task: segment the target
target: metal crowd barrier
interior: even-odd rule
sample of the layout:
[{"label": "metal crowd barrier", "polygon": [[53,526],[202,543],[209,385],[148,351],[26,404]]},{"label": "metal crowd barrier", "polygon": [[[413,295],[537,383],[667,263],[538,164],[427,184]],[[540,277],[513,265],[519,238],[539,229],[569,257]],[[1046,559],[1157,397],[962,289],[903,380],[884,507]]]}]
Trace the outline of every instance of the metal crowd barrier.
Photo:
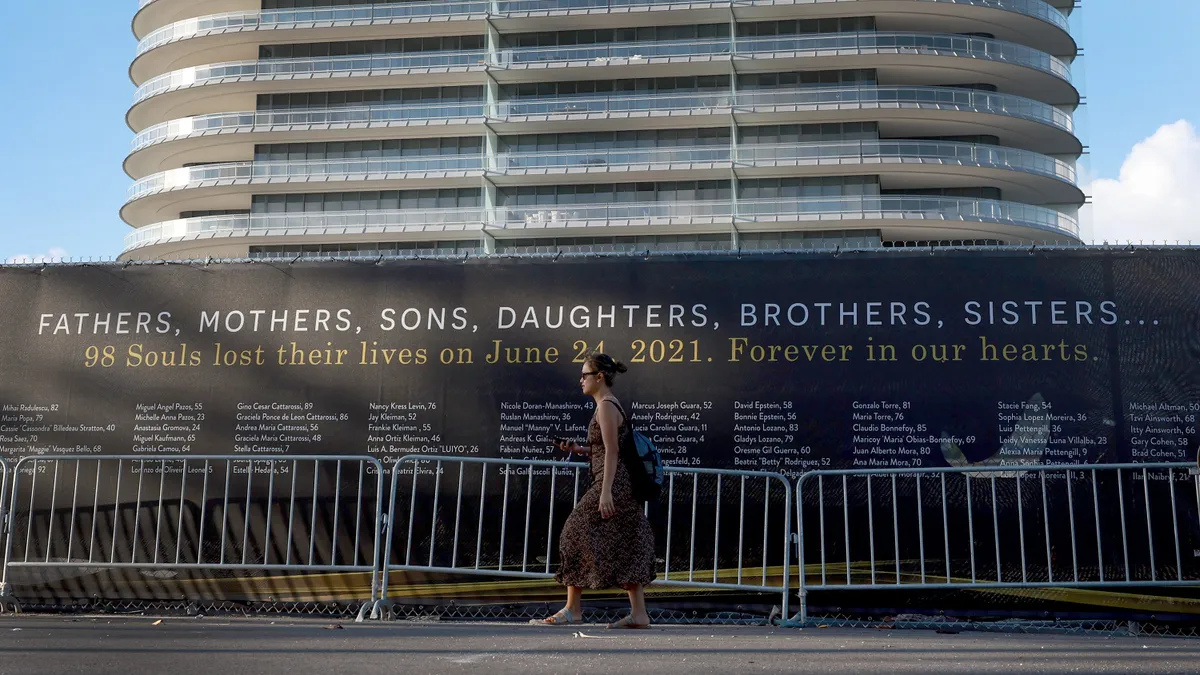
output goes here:
[{"label": "metal crowd barrier", "polygon": [[[381,602],[372,617],[382,617],[390,606],[389,587],[391,573],[409,571],[506,578],[553,579],[558,559],[558,537],[564,521],[587,487],[588,466],[574,462],[412,455],[401,458],[393,468]],[[783,617],[788,616],[791,553],[791,485],[782,474],[675,467],[666,467],[666,483],[659,503],[645,506],[655,534],[659,575],[652,585],[717,590],[780,594]]]},{"label": "metal crowd barrier", "polygon": [[[15,466],[4,554],[3,585],[17,584],[26,592],[37,596],[40,589],[66,590],[76,597],[152,596],[154,579],[186,579],[207,601],[230,578],[249,585],[270,585],[274,592],[328,593],[287,576],[300,572],[358,572],[371,577],[364,608],[377,598],[384,470],[375,458],[347,456],[80,456],[26,457]],[[279,572],[279,578],[253,576],[247,572]]]},{"label": "metal crowd barrier", "polygon": [[[0,537],[4,537],[9,526],[9,476],[10,468],[8,462],[0,457]],[[7,569],[8,555],[7,546],[0,553],[0,608],[4,607],[10,596],[10,590],[3,571]]]},{"label": "metal crowd barrier", "polygon": [[800,576],[800,609],[794,620],[807,621],[809,591],[859,590],[1072,587],[1110,587],[1196,585],[1200,579],[1200,519],[1200,478],[1193,464],[1136,464],[812,471],[801,476],[795,488]]}]

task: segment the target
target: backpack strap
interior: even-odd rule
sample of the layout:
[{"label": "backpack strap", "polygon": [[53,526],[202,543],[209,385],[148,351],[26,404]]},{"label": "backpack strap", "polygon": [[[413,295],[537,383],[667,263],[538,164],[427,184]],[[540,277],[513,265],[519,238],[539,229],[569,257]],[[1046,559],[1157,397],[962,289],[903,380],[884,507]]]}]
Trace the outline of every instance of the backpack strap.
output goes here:
[{"label": "backpack strap", "polygon": [[617,407],[622,416],[621,422],[628,424],[629,422],[628,416],[621,405],[617,401],[613,399],[603,399],[602,402],[608,402],[612,404]]}]

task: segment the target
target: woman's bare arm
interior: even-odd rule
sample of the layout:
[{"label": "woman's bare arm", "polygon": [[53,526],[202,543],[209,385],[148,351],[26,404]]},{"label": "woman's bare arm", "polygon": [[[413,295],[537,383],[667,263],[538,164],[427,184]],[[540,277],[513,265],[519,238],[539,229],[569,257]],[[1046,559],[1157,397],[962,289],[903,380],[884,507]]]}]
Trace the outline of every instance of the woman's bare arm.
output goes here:
[{"label": "woman's bare arm", "polygon": [[[597,411],[597,419],[605,450],[605,463],[601,494],[601,509],[603,513],[605,506],[605,497],[607,497],[608,505],[611,506],[612,489],[619,460],[618,422],[620,414],[614,403],[606,401],[602,403]],[[603,514],[607,516],[612,514]]]}]

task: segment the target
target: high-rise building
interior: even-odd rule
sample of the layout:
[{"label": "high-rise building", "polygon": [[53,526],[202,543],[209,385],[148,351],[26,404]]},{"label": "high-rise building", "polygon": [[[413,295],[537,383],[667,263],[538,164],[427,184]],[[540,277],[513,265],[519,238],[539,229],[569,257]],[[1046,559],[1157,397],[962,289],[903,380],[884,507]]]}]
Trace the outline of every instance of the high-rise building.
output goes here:
[{"label": "high-rise building", "polygon": [[132,26],[139,44],[129,72],[138,89],[126,120],[136,135],[124,168],[135,181],[120,215],[135,229],[126,238],[125,258],[276,257],[567,250],[688,250],[882,246],[962,240],[991,242],[1078,241],[1077,212],[1084,200],[1074,167],[1083,149],[1072,124],[1080,98],[1069,72],[1078,50],[1066,18],[1076,0],[621,0],[142,0]]}]

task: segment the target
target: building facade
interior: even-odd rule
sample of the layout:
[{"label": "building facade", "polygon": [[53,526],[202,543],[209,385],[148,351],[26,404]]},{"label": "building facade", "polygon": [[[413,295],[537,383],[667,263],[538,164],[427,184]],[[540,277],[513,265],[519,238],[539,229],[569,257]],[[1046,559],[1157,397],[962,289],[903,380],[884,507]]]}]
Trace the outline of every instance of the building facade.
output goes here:
[{"label": "building facade", "polygon": [[362,256],[533,251],[845,248],[970,240],[1001,243],[1078,241],[1077,211],[1085,201],[1074,167],[1083,150],[1072,121],[1081,98],[1069,71],[1078,49],[1067,22],[1075,0],[444,0],[142,0],[132,25],[139,44],[129,72],[138,89],[126,120],[136,136],[123,167],[134,181],[120,216],[134,228],[126,238],[123,258]]}]

